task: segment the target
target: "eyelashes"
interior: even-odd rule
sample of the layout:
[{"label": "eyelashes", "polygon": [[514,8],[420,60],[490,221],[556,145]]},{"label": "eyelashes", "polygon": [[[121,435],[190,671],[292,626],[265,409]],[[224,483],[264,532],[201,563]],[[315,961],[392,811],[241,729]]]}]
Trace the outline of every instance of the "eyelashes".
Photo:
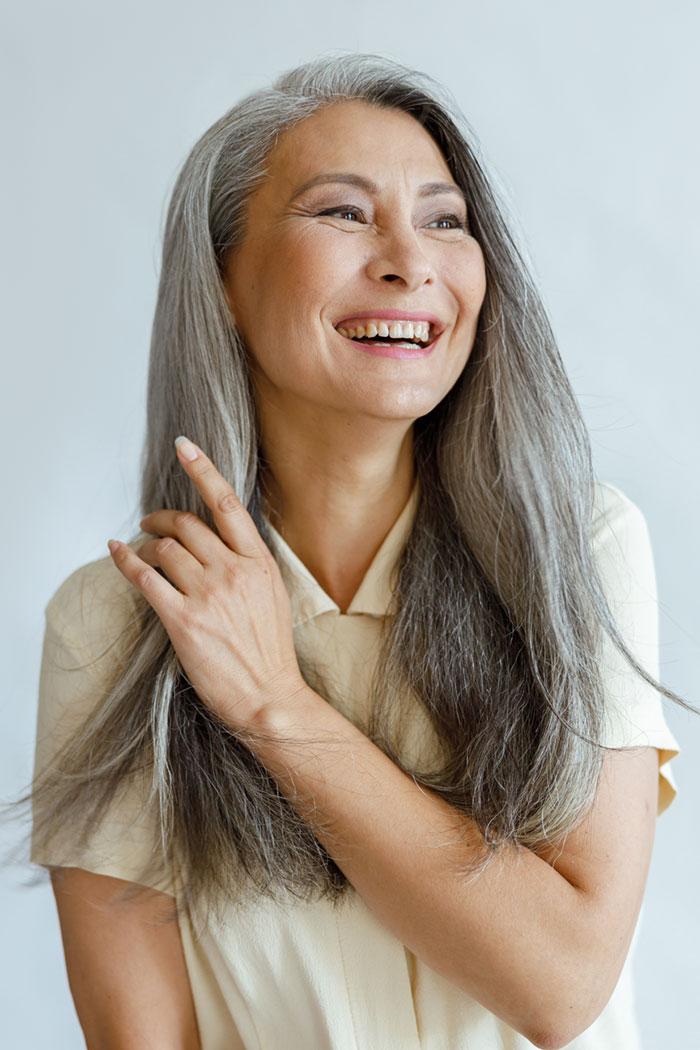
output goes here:
[{"label": "eyelashes", "polygon": [[[449,229],[460,229],[466,231],[468,228],[468,222],[462,220],[456,213],[445,213],[432,220],[434,222],[441,222],[445,220],[450,220],[454,222],[454,226],[446,228]],[[322,216],[329,215],[350,213],[358,215],[363,215],[362,210],[353,206],[341,206],[333,208],[326,209],[316,214]]]}]

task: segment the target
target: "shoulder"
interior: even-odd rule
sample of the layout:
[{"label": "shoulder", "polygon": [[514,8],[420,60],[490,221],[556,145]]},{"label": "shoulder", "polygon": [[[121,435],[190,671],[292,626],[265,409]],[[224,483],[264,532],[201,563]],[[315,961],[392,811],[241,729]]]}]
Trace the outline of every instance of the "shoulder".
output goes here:
[{"label": "shoulder", "polygon": [[596,479],[594,485],[592,528],[594,536],[606,533],[611,529],[615,530],[633,528],[646,527],[645,517],[639,505],[630,498],[622,489],[610,482]]},{"label": "shoulder", "polygon": [[114,673],[125,665],[140,631],[140,617],[135,595],[129,592],[131,585],[115,566],[110,555],[79,566],[61,582],[45,606],[45,627],[39,686],[39,711],[38,730],[42,749],[55,747],[59,735],[63,736],[93,710],[108,689]]},{"label": "shoulder", "polygon": [[613,572],[617,569],[631,570],[641,575],[648,588],[653,588],[654,582],[653,556],[650,533],[645,515],[639,505],[618,487],[607,481],[596,480],[595,484],[591,530],[591,538],[593,553],[601,569]]},{"label": "shoulder", "polygon": [[[114,564],[110,555],[84,564],[72,571],[60,584],[51,596],[45,607],[46,626],[72,648],[89,649],[104,641],[115,640],[136,618],[138,607],[135,589]],[[136,540],[128,544],[134,549],[142,540]]]}]

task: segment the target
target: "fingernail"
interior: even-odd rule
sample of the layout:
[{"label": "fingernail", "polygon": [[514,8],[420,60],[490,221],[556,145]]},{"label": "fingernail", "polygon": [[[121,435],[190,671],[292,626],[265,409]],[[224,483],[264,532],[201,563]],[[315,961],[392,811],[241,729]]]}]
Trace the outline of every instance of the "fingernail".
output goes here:
[{"label": "fingernail", "polygon": [[175,438],[175,444],[177,449],[186,460],[191,461],[197,458],[199,454],[199,449],[186,437],[182,435]]}]

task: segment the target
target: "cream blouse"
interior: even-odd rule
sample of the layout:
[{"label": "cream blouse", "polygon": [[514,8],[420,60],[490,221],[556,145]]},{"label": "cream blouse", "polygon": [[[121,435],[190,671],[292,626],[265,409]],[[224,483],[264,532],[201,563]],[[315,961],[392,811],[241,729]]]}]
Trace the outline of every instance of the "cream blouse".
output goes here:
[{"label": "cream blouse", "polygon": [[[533,1045],[478,1002],[429,968],[384,927],[350,886],[347,902],[336,910],[328,903],[276,905],[262,899],[195,940],[189,914],[180,906],[178,918],[200,1031],[202,1050],[523,1050]],[[80,567],[64,580],[46,606],[35,755],[35,774],[67,733],[100,698],[100,686],[117,653],[109,644],[133,610],[134,590],[107,556]],[[389,573],[414,519],[419,483],[384,540],[344,615],[276,530],[271,527],[275,550],[291,599],[296,643],[312,653],[341,688],[340,710],[351,721],[363,712],[381,618],[386,615],[391,595]],[[597,481],[594,547],[610,603],[624,637],[646,669],[658,677],[658,616],[654,564],[646,522],[639,508],[614,485]],[[665,719],[659,694],[633,673],[611,646],[604,660],[610,702],[604,743],[616,746],[653,745],[659,756],[659,815],[671,804],[678,790],[669,763],[681,750]],[[77,849],[65,828],[47,856],[32,843],[30,860],[37,864],[73,866],[133,881],[150,846],[152,831],[138,807],[142,787],[132,782],[94,833],[86,850]],[[611,1000],[596,1021],[568,1046],[580,1050],[639,1050],[631,967],[640,924]],[[406,747],[431,747],[431,727],[418,707]],[[155,887],[177,896],[176,882],[170,880]]]}]

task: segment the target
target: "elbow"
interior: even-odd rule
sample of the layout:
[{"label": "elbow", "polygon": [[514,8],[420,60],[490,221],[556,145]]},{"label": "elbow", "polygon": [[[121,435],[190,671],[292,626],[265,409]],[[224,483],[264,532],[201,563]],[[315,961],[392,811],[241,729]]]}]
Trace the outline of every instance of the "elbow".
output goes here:
[{"label": "elbow", "polygon": [[530,1034],[529,1039],[534,1045],[542,1050],[561,1050],[572,1045],[575,1040],[586,1030],[584,1029],[579,1029],[574,1032],[570,1032],[567,1036],[562,1036],[558,1033],[554,1035],[547,1033],[544,1037],[537,1033],[534,1037]]},{"label": "elbow", "polygon": [[571,1022],[569,1017],[566,1024],[562,1024],[560,1017],[556,1023],[542,1025],[537,1029],[523,1033],[529,1041],[542,1050],[560,1050],[569,1046],[580,1036],[585,1032],[590,1025],[590,1020],[582,1022],[574,1027]]},{"label": "elbow", "polygon": [[543,1035],[540,1031],[533,1033],[528,1033],[526,1037],[530,1043],[542,1050],[560,1050],[571,1042],[570,1038],[562,1039],[557,1035],[553,1035],[548,1032]]},{"label": "elbow", "polygon": [[601,1011],[597,1010],[592,1017],[589,1011],[585,1018],[581,1017],[576,1024],[572,1024],[572,1017],[568,1016],[565,1024],[560,1017],[556,1022],[541,1024],[536,1030],[531,1028],[527,1031],[522,1033],[528,1040],[541,1050],[560,1050],[567,1047],[587,1030]]},{"label": "elbow", "polygon": [[533,1045],[541,1050],[561,1050],[569,1045],[587,1030],[592,1022],[590,1018],[574,1026],[558,1024],[542,1025],[535,1030],[531,1029],[522,1033]]},{"label": "elbow", "polygon": [[555,975],[551,974],[546,989],[540,988],[539,1011],[533,1012],[532,1019],[536,1025],[530,1024],[528,1032],[523,1032],[527,1039],[542,1050],[562,1050],[585,1033],[601,1014],[610,999],[615,983],[610,969],[596,962],[587,971],[580,951],[569,967],[559,966]]}]

